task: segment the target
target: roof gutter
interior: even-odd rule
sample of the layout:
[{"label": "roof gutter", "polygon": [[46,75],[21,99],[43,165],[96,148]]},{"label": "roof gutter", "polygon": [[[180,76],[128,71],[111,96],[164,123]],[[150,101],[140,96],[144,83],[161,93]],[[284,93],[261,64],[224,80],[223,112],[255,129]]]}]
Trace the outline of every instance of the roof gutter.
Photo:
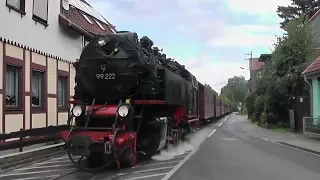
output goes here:
[{"label": "roof gutter", "polygon": [[310,116],[313,116],[313,98],[312,91],[312,87],[311,83],[307,80],[306,75],[307,74],[302,75],[304,76],[304,80],[309,86],[309,90],[310,104]]}]

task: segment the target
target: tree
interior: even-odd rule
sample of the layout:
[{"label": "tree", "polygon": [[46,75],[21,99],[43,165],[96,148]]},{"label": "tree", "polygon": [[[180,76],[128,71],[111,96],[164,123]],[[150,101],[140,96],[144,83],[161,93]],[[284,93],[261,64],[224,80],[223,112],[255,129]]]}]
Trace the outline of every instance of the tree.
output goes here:
[{"label": "tree", "polygon": [[[247,97],[246,104],[249,113],[250,108],[250,117],[262,124],[275,124],[279,122],[288,122],[288,111],[291,106],[292,98],[298,96],[303,95],[305,90],[303,77],[301,75],[302,71],[315,59],[315,54],[312,53],[314,48],[318,46],[313,41],[314,34],[311,25],[305,21],[306,14],[302,14],[299,18],[289,22],[286,27],[286,33],[282,37],[278,37],[275,46],[275,50],[272,55],[271,60],[265,63],[265,69],[263,72],[261,77],[257,78],[256,85],[253,94]],[[255,107],[251,107],[253,103]]]},{"label": "tree", "polygon": [[277,11],[278,16],[283,19],[283,22],[280,23],[282,29],[285,29],[285,27],[290,21],[298,19],[302,14],[305,14],[303,21],[307,21],[311,16],[313,16],[320,7],[320,1],[318,0],[291,0],[291,5],[287,6],[278,6]]},{"label": "tree", "polygon": [[247,85],[247,81],[246,81],[244,76],[235,76],[233,77],[228,79],[228,81],[227,85],[221,88],[221,96],[224,97],[229,100],[234,107],[235,109],[240,104],[238,103],[244,104],[245,97],[247,93],[248,89]]}]

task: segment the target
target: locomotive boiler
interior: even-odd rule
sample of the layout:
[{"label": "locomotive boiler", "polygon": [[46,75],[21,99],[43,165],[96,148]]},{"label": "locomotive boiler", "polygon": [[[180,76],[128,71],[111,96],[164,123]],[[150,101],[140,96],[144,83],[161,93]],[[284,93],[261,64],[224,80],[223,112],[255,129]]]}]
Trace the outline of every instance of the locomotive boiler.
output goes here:
[{"label": "locomotive boiler", "polygon": [[[126,167],[135,165],[138,153],[148,158],[158,151],[166,147],[168,143],[175,143],[199,125],[198,116],[198,82],[192,74],[177,62],[161,53],[157,47],[153,47],[153,43],[146,35],[139,40],[136,33],[125,31],[114,34],[98,35],[93,38],[83,50],[79,60],[74,65],[76,71],[75,82],[76,82],[74,99],[71,103],[72,107],[68,119],[69,130],[64,132],[65,147],[70,158],[79,168],[88,170],[102,168],[113,162]],[[75,161],[74,156],[85,157],[87,163],[83,164]]]}]

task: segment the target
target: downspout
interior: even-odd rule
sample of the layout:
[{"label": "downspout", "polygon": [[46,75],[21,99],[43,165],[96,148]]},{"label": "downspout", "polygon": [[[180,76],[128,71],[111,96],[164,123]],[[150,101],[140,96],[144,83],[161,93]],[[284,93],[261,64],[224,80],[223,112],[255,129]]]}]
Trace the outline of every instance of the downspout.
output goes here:
[{"label": "downspout", "polygon": [[308,84],[310,88],[309,92],[310,100],[310,116],[313,116],[313,100],[312,91],[312,87],[311,83],[307,80],[305,73],[304,75],[304,81]]}]

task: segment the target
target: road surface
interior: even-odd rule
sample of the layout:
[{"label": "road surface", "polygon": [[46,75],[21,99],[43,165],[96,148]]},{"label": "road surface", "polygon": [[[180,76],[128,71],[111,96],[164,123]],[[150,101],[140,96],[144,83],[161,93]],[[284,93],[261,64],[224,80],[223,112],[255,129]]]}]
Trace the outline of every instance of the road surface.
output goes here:
[{"label": "road surface", "polygon": [[77,171],[66,156],[57,157],[45,160],[22,167],[0,174],[0,180],[46,180],[50,179],[69,180],[169,180],[211,180],[215,179],[224,180],[229,180],[233,179],[242,180],[268,180],[272,179],[287,180],[316,180],[320,179],[320,156],[318,156],[262,140],[251,136],[238,130],[237,126],[241,118],[233,114],[229,118],[225,117],[201,130],[189,144],[194,145],[197,143],[203,142],[199,148],[189,149],[185,146],[181,146],[170,153],[175,156],[169,159],[153,160],[142,162],[133,168],[116,170],[110,170],[102,172],[92,173]]},{"label": "road surface", "polygon": [[213,180],[211,179],[228,180],[234,179],[241,180],[268,180],[272,179],[281,180],[316,180],[320,179],[320,156],[310,154],[277,144],[265,141],[248,135],[239,131],[237,125],[241,119],[235,115],[231,115],[229,119],[209,138],[205,142],[197,152],[193,154],[189,160],[178,169],[170,179],[175,180]]}]

